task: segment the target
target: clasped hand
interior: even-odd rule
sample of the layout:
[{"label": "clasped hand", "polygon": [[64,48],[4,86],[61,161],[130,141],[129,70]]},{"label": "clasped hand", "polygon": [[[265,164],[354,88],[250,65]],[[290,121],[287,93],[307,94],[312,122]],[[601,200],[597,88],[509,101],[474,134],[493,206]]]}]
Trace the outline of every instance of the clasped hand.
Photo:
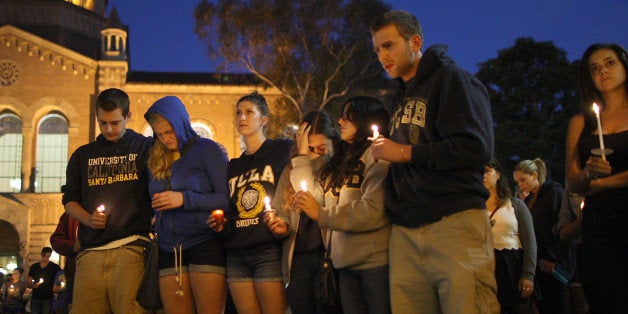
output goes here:
[{"label": "clasped hand", "polygon": [[183,196],[181,192],[173,191],[165,191],[163,192],[157,193],[153,195],[153,199],[151,205],[155,209],[159,211],[172,209],[180,207],[183,205]]}]

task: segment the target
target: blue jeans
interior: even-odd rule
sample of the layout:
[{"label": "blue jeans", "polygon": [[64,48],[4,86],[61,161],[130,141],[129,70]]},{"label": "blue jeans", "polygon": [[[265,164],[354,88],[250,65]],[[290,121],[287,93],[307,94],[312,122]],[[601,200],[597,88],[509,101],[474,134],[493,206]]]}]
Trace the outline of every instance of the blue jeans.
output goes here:
[{"label": "blue jeans", "polygon": [[339,269],[339,280],[341,300],[343,311],[348,314],[355,313],[391,313],[389,286],[389,265],[363,270],[355,270]]},{"label": "blue jeans", "polygon": [[52,303],[52,299],[45,299],[41,300],[35,299],[31,299],[31,305],[30,303],[31,313],[36,314],[49,314],[51,311]]},{"label": "blue jeans", "polygon": [[245,251],[227,251],[227,282],[245,282],[250,281],[254,282],[277,281],[282,282],[282,268],[281,270],[282,249],[279,245],[274,244],[266,246]]}]

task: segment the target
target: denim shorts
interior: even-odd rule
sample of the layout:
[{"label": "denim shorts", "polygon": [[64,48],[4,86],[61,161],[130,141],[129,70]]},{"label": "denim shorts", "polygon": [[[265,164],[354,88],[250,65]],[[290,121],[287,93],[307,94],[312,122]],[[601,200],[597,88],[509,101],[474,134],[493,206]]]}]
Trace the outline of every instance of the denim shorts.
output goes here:
[{"label": "denim shorts", "polygon": [[[225,274],[226,257],[222,242],[217,239],[211,239],[183,250],[182,257],[182,272],[191,272]],[[159,249],[159,277],[171,275],[175,275],[175,254],[172,252],[167,252]]]},{"label": "denim shorts", "polygon": [[282,282],[282,273],[281,266],[282,250],[280,245],[272,244],[259,249],[236,251],[229,251],[227,254],[227,282],[266,282],[275,281]]}]

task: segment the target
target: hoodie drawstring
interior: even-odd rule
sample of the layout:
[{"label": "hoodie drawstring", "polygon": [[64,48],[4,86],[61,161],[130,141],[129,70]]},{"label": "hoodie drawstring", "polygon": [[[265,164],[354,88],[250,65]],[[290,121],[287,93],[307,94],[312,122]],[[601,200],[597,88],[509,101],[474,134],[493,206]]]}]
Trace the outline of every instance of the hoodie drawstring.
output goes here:
[{"label": "hoodie drawstring", "polygon": [[179,286],[179,290],[174,293],[179,296],[183,296],[184,294],[183,290],[182,289],[182,247],[180,244],[178,251],[176,246],[174,247],[175,267],[175,279]]}]

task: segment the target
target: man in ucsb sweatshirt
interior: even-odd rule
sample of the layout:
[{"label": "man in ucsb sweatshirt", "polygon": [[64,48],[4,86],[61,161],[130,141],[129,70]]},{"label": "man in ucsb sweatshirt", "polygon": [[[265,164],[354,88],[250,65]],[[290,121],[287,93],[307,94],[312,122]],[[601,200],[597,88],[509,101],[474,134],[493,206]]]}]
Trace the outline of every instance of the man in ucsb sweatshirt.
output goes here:
[{"label": "man in ucsb sweatshirt", "polygon": [[450,313],[499,313],[494,274],[494,260],[490,226],[485,204],[489,194],[483,185],[484,169],[493,152],[493,128],[488,94],[485,87],[474,77],[460,68],[445,54],[446,47],[436,45],[422,52],[423,37],[421,27],[416,17],[405,11],[389,11],[371,26],[374,49],[384,70],[400,84],[391,109],[390,139],[381,137],[374,142],[372,152],[375,159],[382,159],[392,162],[385,185],[386,206],[390,210],[393,222],[389,243],[391,304],[393,313],[445,312]]},{"label": "man in ucsb sweatshirt", "polygon": [[124,91],[112,88],[102,91],[96,101],[96,118],[101,132],[94,142],[79,147],[72,155],[67,166],[66,175],[66,185],[62,188],[65,211],[80,222],[78,230],[78,240],[81,246],[81,252],[77,255],[72,312],[76,313],[105,312],[122,313],[145,313],[144,309],[134,300],[144,271],[144,262],[143,251],[150,227],[151,205],[147,187],[148,177],[146,164],[152,140],[125,127],[130,117],[128,96]]}]

